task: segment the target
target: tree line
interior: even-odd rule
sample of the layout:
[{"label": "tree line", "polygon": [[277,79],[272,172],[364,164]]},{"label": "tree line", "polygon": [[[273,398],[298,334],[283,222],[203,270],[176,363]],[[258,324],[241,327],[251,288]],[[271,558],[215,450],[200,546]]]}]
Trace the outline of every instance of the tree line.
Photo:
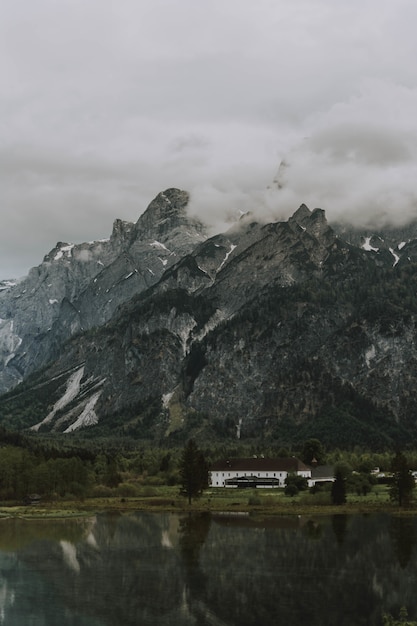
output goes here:
[{"label": "tree line", "polygon": [[[377,453],[364,450],[329,450],[317,439],[309,439],[299,446],[289,448],[257,444],[223,443],[199,447],[197,442],[191,439],[186,444],[169,448],[138,445],[125,445],[121,442],[80,442],[75,439],[31,437],[17,433],[8,433],[0,428],[0,500],[18,500],[31,493],[37,493],[44,498],[102,496],[136,496],[143,487],[151,488],[164,485],[177,486],[181,494],[190,500],[200,495],[208,486],[208,470],[211,463],[222,458],[259,456],[272,457],[296,456],[309,465],[315,463],[332,465],[340,474],[336,484],[342,491],[365,495],[372,489],[376,479],[371,472],[375,467],[392,474],[390,498],[401,506],[410,504],[415,483],[409,468],[417,469],[417,450],[394,454],[390,451]],[[290,477],[286,488],[288,495],[294,495],[307,487],[299,477]]]}]

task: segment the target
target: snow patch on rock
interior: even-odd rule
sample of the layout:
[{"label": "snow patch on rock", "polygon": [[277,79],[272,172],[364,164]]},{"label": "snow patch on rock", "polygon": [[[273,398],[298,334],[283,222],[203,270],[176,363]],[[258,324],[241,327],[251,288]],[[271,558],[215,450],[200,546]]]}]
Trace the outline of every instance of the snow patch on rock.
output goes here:
[{"label": "snow patch on rock", "polygon": [[84,374],[84,365],[72,374],[68,380],[66,390],[64,394],[55,404],[51,412],[40,422],[31,427],[31,430],[36,431],[43,425],[51,422],[54,418],[57,412],[69,404],[78,394],[80,390],[81,380]]},{"label": "snow patch on rock", "polygon": [[93,395],[88,401],[85,406],[82,412],[75,422],[68,427],[63,433],[69,433],[81,428],[97,424],[99,420],[94,408],[98,400],[101,395],[102,391],[100,390]]}]

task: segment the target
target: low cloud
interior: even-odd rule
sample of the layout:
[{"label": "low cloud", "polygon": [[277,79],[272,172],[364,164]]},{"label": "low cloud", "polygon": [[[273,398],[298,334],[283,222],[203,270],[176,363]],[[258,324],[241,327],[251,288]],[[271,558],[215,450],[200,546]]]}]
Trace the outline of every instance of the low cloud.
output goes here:
[{"label": "low cloud", "polygon": [[24,274],[59,241],[80,242],[109,236],[115,217],[135,222],[155,195],[169,187],[180,187],[191,192],[190,211],[209,223],[213,232],[227,228],[236,215],[251,209],[260,219],[286,219],[301,203],[325,209],[328,218],[366,224],[403,223],[416,217],[416,189],[417,87],[415,76],[417,4],[411,0],[353,0],[349,3],[309,0],[290,3],[285,0],[213,0],[207,4],[184,0],[168,3],[164,0],[127,0],[117,5],[105,0],[24,3],[4,0],[0,26],[1,54],[0,111],[2,126],[0,169],[2,228],[0,232],[0,278]]},{"label": "low cloud", "polygon": [[396,85],[372,81],[366,87],[363,93],[350,102],[335,107],[312,120],[310,134],[295,145],[287,152],[277,172],[275,183],[279,189],[285,205],[302,198],[306,204],[325,208],[330,219],[351,222],[361,225],[381,226],[388,223],[401,225],[417,218],[417,196],[415,182],[417,159],[417,124],[414,113],[417,102],[417,89],[409,89]]}]

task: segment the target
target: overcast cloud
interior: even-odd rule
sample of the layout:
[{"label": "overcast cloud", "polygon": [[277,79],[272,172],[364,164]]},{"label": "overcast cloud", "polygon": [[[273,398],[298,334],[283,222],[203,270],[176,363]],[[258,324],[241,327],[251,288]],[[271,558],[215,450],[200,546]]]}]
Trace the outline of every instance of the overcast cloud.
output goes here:
[{"label": "overcast cloud", "polygon": [[80,242],[109,236],[115,217],[135,221],[158,192],[172,186],[188,189],[192,195],[191,210],[218,229],[223,229],[229,217],[240,210],[253,210],[266,217],[288,217],[301,203],[325,209],[329,220],[341,216],[364,222],[404,221],[417,216],[416,188],[417,138],[417,40],[414,32],[417,21],[416,0],[226,0],[51,0],[2,0],[0,11],[0,155],[1,213],[0,278],[24,275],[59,241]]}]

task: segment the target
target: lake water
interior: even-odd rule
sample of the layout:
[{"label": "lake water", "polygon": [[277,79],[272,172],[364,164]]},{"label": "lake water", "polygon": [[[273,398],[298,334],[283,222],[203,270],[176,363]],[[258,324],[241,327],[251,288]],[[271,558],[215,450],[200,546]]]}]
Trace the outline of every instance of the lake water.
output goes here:
[{"label": "lake water", "polygon": [[0,624],[8,626],[205,626],[361,626],[381,625],[381,612],[388,611],[397,616],[400,606],[407,606],[410,618],[417,618],[417,517],[392,517],[388,515],[313,517],[286,516],[258,519],[243,515],[189,515],[136,513],[127,515],[101,514],[82,520],[44,520],[0,519]]}]

